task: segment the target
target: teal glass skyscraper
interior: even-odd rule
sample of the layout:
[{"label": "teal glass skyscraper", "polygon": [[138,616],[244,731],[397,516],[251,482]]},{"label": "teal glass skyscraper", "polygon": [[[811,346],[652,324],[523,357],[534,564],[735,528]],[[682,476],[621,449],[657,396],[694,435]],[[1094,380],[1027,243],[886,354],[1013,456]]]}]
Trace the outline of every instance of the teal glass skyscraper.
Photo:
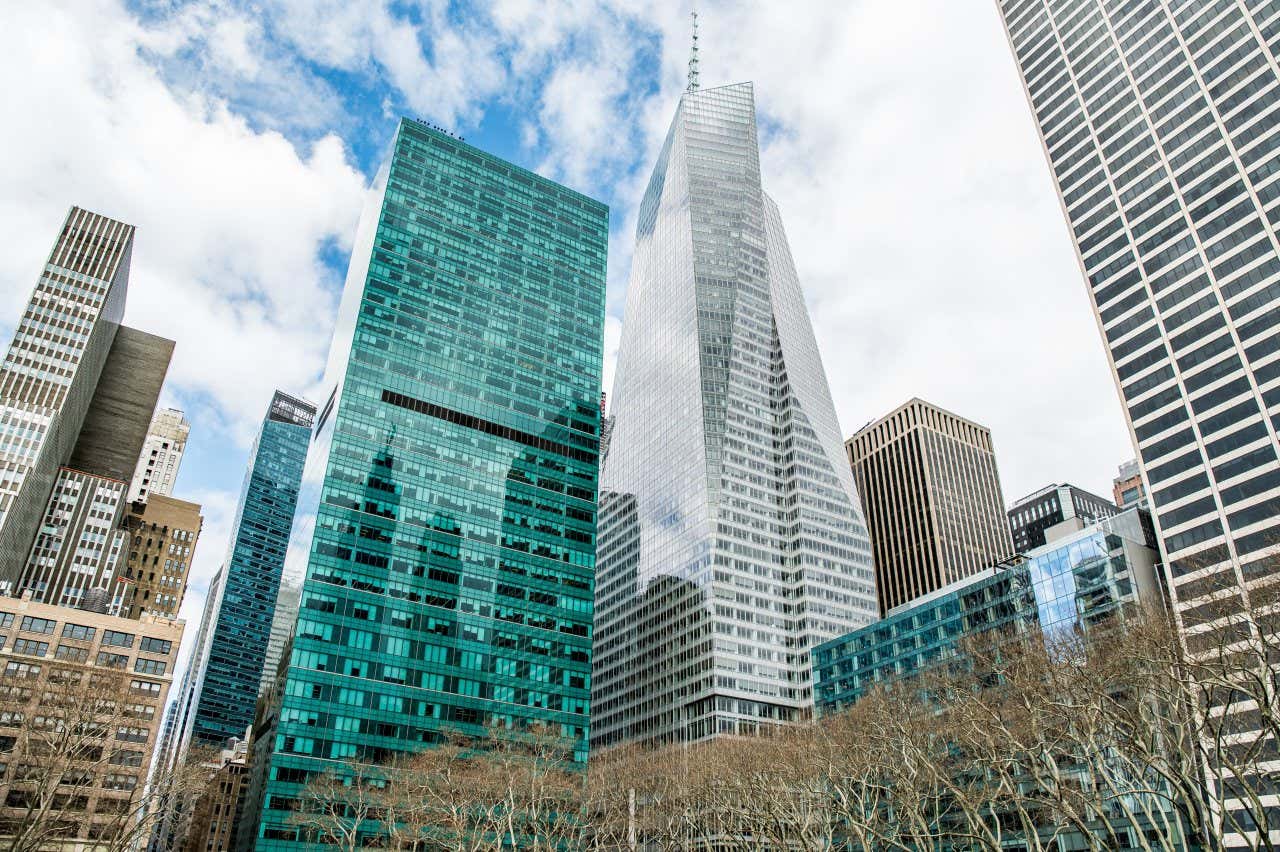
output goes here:
[{"label": "teal glass skyscraper", "polygon": [[277,606],[277,619],[292,619],[267,711],[255,732],[258,748],[243,823],[257,849],[297,848],[303,843],[290,811],[308,777],[351,761],[385,762],[397,753],[431,747],[446,729],[479,736],[489,724],[545,724],[576,741],[585,758],[608,211],[605,206],[412,120],[403,120],[357,234],[326,377],[327,395],[318,415],[281,601],[301,582],[296,608]]}]

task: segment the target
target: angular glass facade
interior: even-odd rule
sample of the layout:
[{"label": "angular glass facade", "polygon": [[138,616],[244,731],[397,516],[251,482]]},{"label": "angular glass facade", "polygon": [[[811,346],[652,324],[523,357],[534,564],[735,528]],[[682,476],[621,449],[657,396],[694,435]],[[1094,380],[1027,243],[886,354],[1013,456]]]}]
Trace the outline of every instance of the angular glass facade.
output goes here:
[{"label": "angular glass facade", "polygon": [[910,677],[954,656],[962,640],[998,630],[1018,632],[1038,630],[1045,634],[1086,632],[1092,624],[1139,604],[1163,607],[1163,577],[1157,573],[1155,543],[1148,516],[1136,508],[1100,521],[1001,565],[957,582],[890,611],[882,621],[820,645],[814,653],[817,711],[824,716],[848,708],[877,684]]},{"label": "angular glass facade", "polygon": [[801,719],[811,711],[809,648],[874,619],[876,608],[870,551],[829,390],[777,207],[762,189],[752,85],[747,83],[685,93],[641,203],[611,417],[613,425],[603,469],[592,705],[592,746],[640,740],[691,740]]},{"label": "angular glass facade", "polygon": [[315,413],[314,406],[277,390],[250,455],[228,557],[220,576],[221,586],[208,592],[219,599],[212,623],[206,643],[202,643],[200,659],[191,661],[196,673],[190,698],[196,707],[193,713],[178,712],[188,728],[178,741],[183,754],[191,744],[223,747],[231,737],[242,738],[253,719],[279,585],[293,521]]},{"label": "angular glass facade", "polygon": [[488,725],[544,723],[579,742],[578,756],[585,759],[597,485],[599,416],[608,213],[601,204],[414,121],[403,120],[357,235],[325,382],[333,389],[319,414],[281,602],[301,583],[297,606],[278,606],[277,622],[294,620],[271,694],[273,704],[259,726],[241,842],[262,849],[301,848],[290,808],[309,776],[351,760],[378,761],[436,743],[445,729],[480,736]]}]

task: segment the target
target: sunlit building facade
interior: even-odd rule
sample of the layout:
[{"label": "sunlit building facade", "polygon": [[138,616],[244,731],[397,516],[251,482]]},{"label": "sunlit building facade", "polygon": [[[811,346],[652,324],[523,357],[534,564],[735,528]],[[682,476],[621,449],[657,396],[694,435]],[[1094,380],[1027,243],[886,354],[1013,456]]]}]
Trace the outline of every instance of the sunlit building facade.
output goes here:
[{"label": "sunlit building facade", "polygon": [[[1176,0],[1154,3],[1103,3],[1097,0],[997,0],[1065,213],[1137,453],[1187,647],[1194,654],[1253,634],[1226,625],[1255,603],[1254,588],[1274,581],[1275,553],[1280,544],[1280,213],[1280,45],[1275,38],[1280,10],[1274,3]],[[1227,847],[1245,842],[1228,835]]]},{"label": "sunlit building facade", "polygon": [[495,725],[543,725],[576,743],[576,756],[585,761],[608,214],[604,205],[407,118],[401,123],[357,234],[332,349],[280,601],[300,586],[295,607],[277,607],[277,621],[292,621],[266,709],[254,731],[255,747],[242,827],[241,847],[297,850],[309,841],[291,817],[306,780],[347,760],[381,762],[438,743],[448,730],[477,737]]},{"label": "sunlit building facade", "polygon": [[592,692],[592,746],[605,747],[624,742],[690,741],[801,720],[812,712],[809,651],[816,643],[874,620],[876,606],[870,549],[827,383],[777,206],[762,189],[753,86],[746,83],[684,93],[640,207],[616,383],[610,398],[611,435],[603,470]]}]

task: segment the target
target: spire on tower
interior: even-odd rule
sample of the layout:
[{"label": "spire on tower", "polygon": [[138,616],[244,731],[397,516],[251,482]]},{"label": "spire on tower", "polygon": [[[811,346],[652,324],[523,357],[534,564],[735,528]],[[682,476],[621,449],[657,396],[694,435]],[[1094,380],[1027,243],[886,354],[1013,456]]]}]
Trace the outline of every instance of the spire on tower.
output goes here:
[{"label": "spire on tower", "polygon": [[692,40],[688,70],[688,82],[687,91],[693,92],[699,89],[698,46],[698,31],[697,12],[696,7],[691,11],[692,23]]}]

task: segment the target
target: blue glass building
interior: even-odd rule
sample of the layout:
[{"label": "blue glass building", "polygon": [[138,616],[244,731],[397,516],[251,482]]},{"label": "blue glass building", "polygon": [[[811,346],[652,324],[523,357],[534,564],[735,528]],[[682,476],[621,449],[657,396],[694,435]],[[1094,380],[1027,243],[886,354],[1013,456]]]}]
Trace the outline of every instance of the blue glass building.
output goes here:
[{"label": "blue glass building", "polygon": [[187,728],[176,741],[183,754],[190,744],[223,746],[230,737],[242,738],[252,722],[271,625],[315,413],[314,405],[276,390],[252,450],[235,519],[229,553],[220,576],[220,585],[207,593],[218,602],[202,622],[197,649],[200,656],[192,660],[193,688],[180,696],[191,703],[195,712],[178,710]]},{"label": "blue glass building", "polygon": [[963,640],[994,631],[1051,635],[1062,631],[1081,632],[1100,621],[1144,605],[1163,606],[1165,598],[1149,516],[1136,508],[1121,514],[1084,526],[1039,548],[889,611],[883,620],[820,645],[814,652],[816,711],[821,716],[845,710],[878,684],[910,677],[955,656]]},{"label": "blue glass building", "polygon": [[280,601],[299,601],[277,609],[277,636],[284,638],[278,673],[255,731],[254,763],[240,839],[242,848],[285,849],[305,846],[291,817],[304,783],[315,774],[353,760],[379,763],[399,753],[430,747],[446,729],[479,736],[491,724],[544,724],[576,742],[578,756],[585,760],[595,541],[599,416],[608,213],[606,206],[416,122],[403,120],[357,234],[326,376],[331,391],[321,408]]}]

